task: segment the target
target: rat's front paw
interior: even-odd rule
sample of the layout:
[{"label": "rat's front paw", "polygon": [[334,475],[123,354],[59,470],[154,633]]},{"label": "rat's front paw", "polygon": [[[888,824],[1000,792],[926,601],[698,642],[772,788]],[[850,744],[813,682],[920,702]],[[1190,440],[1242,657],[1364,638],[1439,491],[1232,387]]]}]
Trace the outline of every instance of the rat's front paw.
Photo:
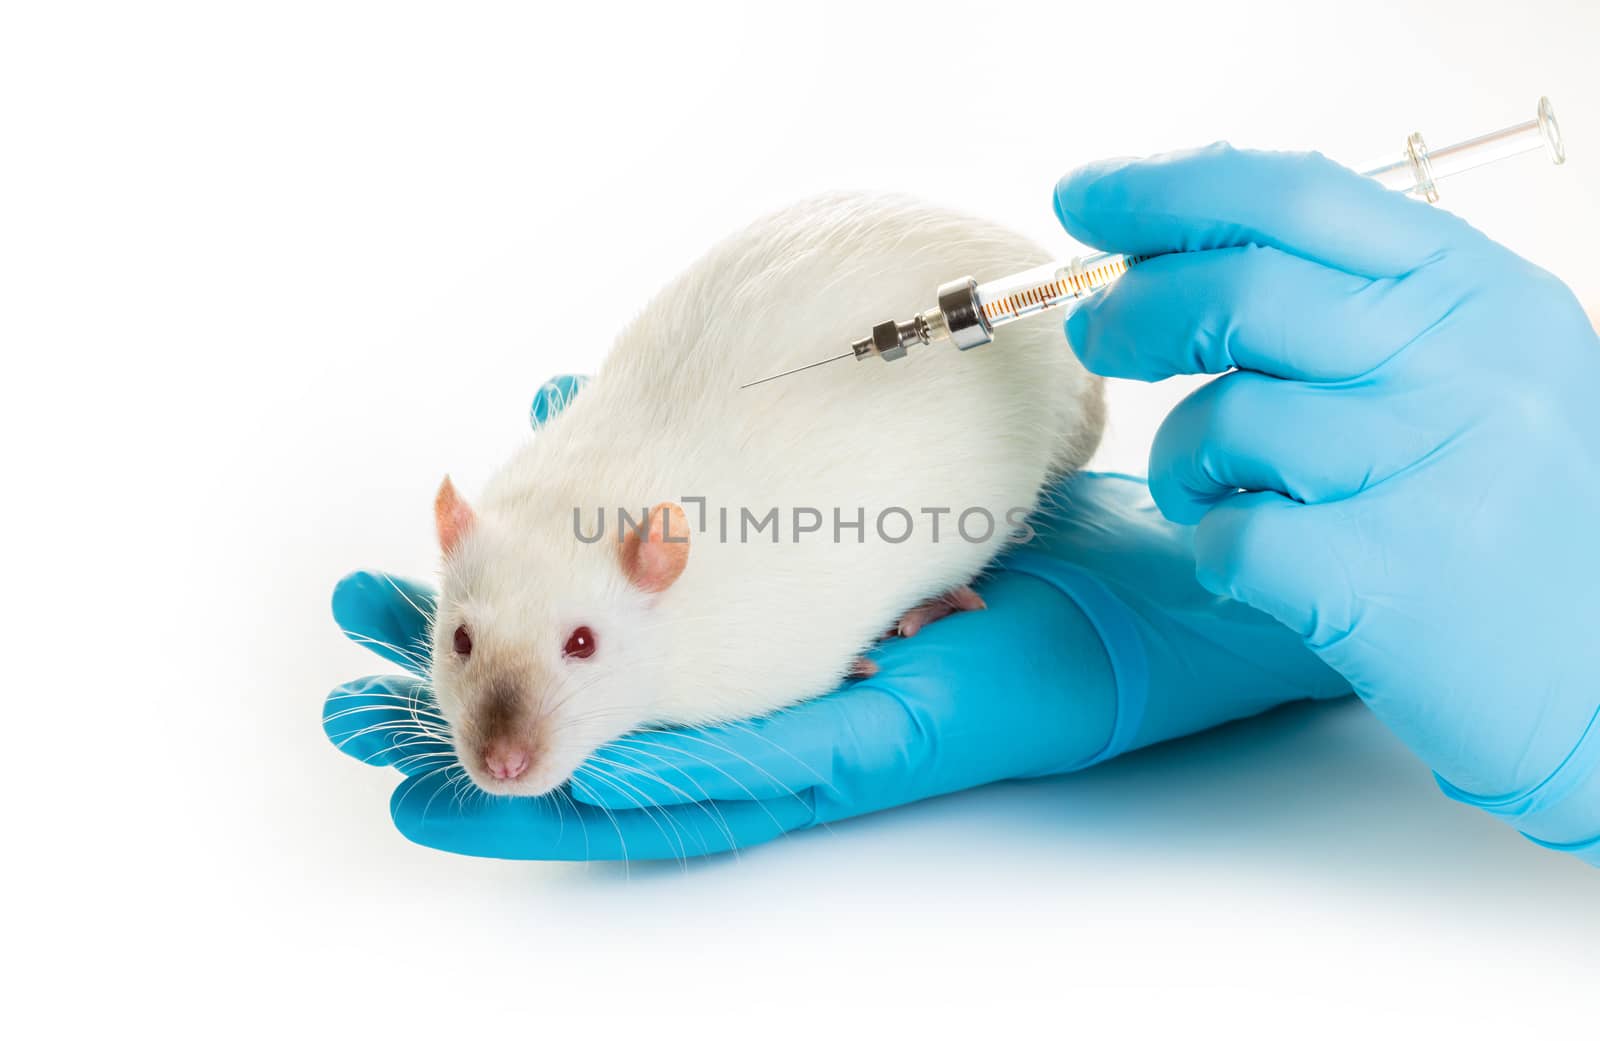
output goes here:
[{"label": "rat's front paw", "polygon": [[927,624],[958,612],[984,610],[987,606],[980,596],[969,586],[964,586],[925,602],[907,612],[900,620],[896,628],[888,635],[898,635],[902,637],[912,637]]}]

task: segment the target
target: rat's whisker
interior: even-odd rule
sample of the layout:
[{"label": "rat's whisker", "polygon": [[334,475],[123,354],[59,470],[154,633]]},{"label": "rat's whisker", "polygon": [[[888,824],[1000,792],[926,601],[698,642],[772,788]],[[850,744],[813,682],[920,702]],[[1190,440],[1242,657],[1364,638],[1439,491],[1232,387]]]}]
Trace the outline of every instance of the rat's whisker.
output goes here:
[{"label": "rat's whisker", "polygon": [[628,849],[623,829],[610,809],[602,804],[598,804],[598,797],[593,790],[574,777],[568,781],[582,794],[596,800],[596,806],[611,823],[617,836],[626,878],[631,878],[631,873]]},{"label": "rat's whisker", "polygon": [[[428,813],[434,802],[440,795],[454,790],[460,779],[446,774],[446,782],[436,786],[434,791],[425,804],[422,813],[422,822],[426,823]],[[457,764],[450,764],[443,769],[447,770],[456,769],[465,771]]]},{"label": "rat's whisker", "polygon": [[398,713],[378,707],[354,707],[325,715],[323,720],[324,724],[338,723],[347,719],[364,714],[377,715],[380,719],[369,727],[394,726],[436,735],[444,733],[434,720],[427,720],[405,713]]},{"label": "rat's whisker", "polygon": [[[628,767],[629,775],[654,780],[685,801],[676,805],[662,806],[652,803],[661,812],[676,817],[680,812],[692,808],[700,811],[723,838],[726,850],[738,859],[740,854],[737,838],[719,802],[702,792],[699,798],[663,779],[658,772],[636,766]],[[707,855],[711,850],[702,841],[700,855]],[[764,806],[763,808],[776,825],[781,825]]]},{"label": "rat's whisker", "polygon": [[[734,750],[731,746],[713,739],[705,728],[682,728],[655,731],[655,733],[672,734],[688,741],[693,741],[735,758],[773,783],[775,787],[785,790],[791,790],[788,786],[781,783],[778,777],[752,759]],[[725,728],[765,741],[768,746],[785,756],[813,777],[818,786],[827,786],[827,780],[812,767],[790,751],[754,729],[746,729],[735,724],[724,724]]]},{"label": "rat's whisker", "polygon": [[442,752],[431,752],[429,753],[419,753],[407,755],[393,761],[389,764],[404,772],[412,768],[425,764],[428,760],[443,759],[455,763],[454,753]]},{"label": "rat's whisker", "polygon": [[393,735],[387,747],[378,751],[390,751],[413,744],[449,744],[437,735],[417,731],[401,721],[393,721],[370,726],[341,737],[334,745],[342,750],[351,743],[387,732]]},{"label": "rat's whisker", "polygon": [[557,816],[558,830],[554,845],[559,849],[562,845],[562,841],[565,831],[565,814],[561,799],[564,789],[558,787],[540,798],[554,808]]},{"label": "rat's whisker", "polygon": [[[447,772],[452,769],[459,769],[458,765],[454,763],[446,763],[446,764],[409,779],[409,786],[404,794],[395,805],[396,810],[400,809],[415,792],[417,787],[425,783],[436,775]],[[427,805],[424,805],[423,820],[426,820]]]},{"label": "rat's whisker", "polygon": [[428,621],[431,626],[434,617],[433,612],[425,610],[420,606],[412,598],[390,575],[384,573],[383,578],[396,593],[421,617]]},{"label": "rat's whisker", "polygon": [[[744,783],[733,774],[710,760],[685,751],[680,751],[685,758],[713,770],[738,787],[744,794],[747,801],[760,805],[774,824],[781,830],[788,830],[768,805],[769,799],[759,797]],[[791,799],[804,808],[814,810],[814,805],[801,793],[781,783],[776,777],[766,774],[781,798]],[[621,752],[619,746],[626,747],[636,755],[646,755],[668,769],[676,769],[683,774],[682,768],[674,767],[669,759],[638,746],[627,744],[625,738],[614,743],[611,747]],[[646,767],[642,772],[647,776],[659,778],[659,773]],[[702,801],[714,801],[699,784]],[[755,766],[745,759],[747,765]]]},{"label": "rat's whisker", "polygon": [[377,713],[389,716],[403,716],[405,720],[420,727],[436,723],[448,724],[448,720],[436,713],[422,714],[403,706],[398,706],[392,703],[370,703],[341,708],[331,712],[325,712],[322,718],[324,724],[334,723],[347,718],[364,713]]},{"label": "rat's whisker", "polygon": [[430,658],[421,649],[405,648],[368,634],[342,628],[341,632],[348,638],[361,645],[388,651],[403,658],[406,662],[419,667],[426,673]]},{"label": "rat's whisker", "polygon": [[403,707],[407,712],[418,712],[437,715],[443,715],[429,700],[420,699],[404,694],[388,693],[376,694],[370,691],[353,690],[329,695],[325,700],[330,703],[340,701],[358,700],[377,708]]},{"label": "rat's whisker", "polygon": [[[674,785],[660,776],[659,772],[639,765],[625,766],[630,775],[654,780],[684,801],[680,805],[691,806],[701,809],[719,830],[726,842],[729,850],[737,854],[737,840],[718,802],[709,796],[701,786],[698,796]],[[606,760],[597,755],[591,757],[590,762],[599,762],[615,767],[623,765]],[[781,823],[764,805],[763,810],[782,831]],[[628,757],[636,765],[637,759],[613,745],[611,750]]]},{"label": "rat's whisker", "polygon": [[562,798],[572,809],[574,817],[578,820],[584,838],[584,860],[589,861],[591,853],[591,846],[587,828],[586,815],[573,797],[567,785],[556,790]]},{"label": "rat's whisker", "polygon": [[675,822],[667,814],[661,814],[672,827],[672,832],[668,832],[666,827],[658,816],[659,810],[653,808],[641,798],[639,790],[604,771],[595,771],[590,775],[597,781],[607,786],[621,795],[634,801],[634,812],[642,813],[644,817],[652,822],[671,848],[675,848],[675,855],[680,864],[687,864],[687,848],[684,843],[682,833]]}]

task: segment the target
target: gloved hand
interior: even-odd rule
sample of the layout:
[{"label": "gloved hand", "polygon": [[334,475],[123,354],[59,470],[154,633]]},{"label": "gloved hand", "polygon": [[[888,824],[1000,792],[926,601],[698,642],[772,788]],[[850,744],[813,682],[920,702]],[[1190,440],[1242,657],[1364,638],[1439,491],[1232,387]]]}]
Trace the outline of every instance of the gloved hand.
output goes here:
[{"label": "gloved hand", "polygon": [[1157,380],[1176,373],[1225,373],[1176,407],[1160,430],[1151,457],[1150,490],[1165,516],[1196,527],[1197,577],[1206,588],[1264,610],[1298,633],[1436,773],[1446,793],[1505,818],[1535,840],[1600,863],[1600,411],[1600,340],[1567,287],[1451,215],[1387,190],[1319,156],[1245,152],[1219,145],[1184,154],[1090,165],[1063,178],[1056,191],[1057,213],[1071,235],[1102,250],[1155,255],[1068,318],[1067,337],[1088,368],[1105,375]]},{"label": "gloved hand", "polygon": [[[1054,504],[1034,519],[1040,537],[1012,553],[980,588],[989,609],[945,618],[906,640],[889,640],[873,651],[877,675],[767,718],[716,728],[688,728],[630,735],[599,751],[560,795],[538,799],[488,798],[465,786],[423,679],[433,593],[419,584],[359,571],[334,591],[334,614],[345,631],[412,674],[364,678],[332,692],[324,724],[335,745],[366,762],[396,766],[406,774],[390,804],[397,828],[418,843],[459,853],[523,859],[675,858],[749,846],[791,831],[1002,779],[1073,770],[1140,746],[1262,711],[1286,700],[1344,694],[1349,687],[1280,626],[1245,605],[1217,599],[1196,584],[1189,533],[1159,518],[1139,481],[1084,473],[1055,491]],[[569,380],[548,384],[535,401],[534,425],[551,415],[577,387]]]}]

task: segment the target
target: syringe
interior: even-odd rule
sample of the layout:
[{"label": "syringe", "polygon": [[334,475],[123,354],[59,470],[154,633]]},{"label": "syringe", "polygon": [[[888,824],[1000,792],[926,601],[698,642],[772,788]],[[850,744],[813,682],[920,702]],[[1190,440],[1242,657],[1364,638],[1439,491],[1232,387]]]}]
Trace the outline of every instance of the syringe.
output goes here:
[{"label": "syringe", "polygon": [[[992,342],[995,329],[1027,317],[1062,307],[1100,291],[1147,257],[1100,252],[1046,264],[984,283],[967,276],[939,286],[935,306],[904,321],[886,321],[873,327],[870,335],[852,343],[851,351],[743,385],[749,387],[821,365],[853,357],[859,360],[874,356],[890,362],[904,356],[913,347],[948,341],[963,351]],[[1439,197],[1436,182],[1464,171],[1544,148],[1556,165],[1565,162],[1565,152],[1552,105],[1547,97],[1541,97],[1532,120],[1430,151],[1419,132],[1409,136],[1404,153],[1364,166],[1365,175],[1392,189],[1415,195],[1433,204]]]}]

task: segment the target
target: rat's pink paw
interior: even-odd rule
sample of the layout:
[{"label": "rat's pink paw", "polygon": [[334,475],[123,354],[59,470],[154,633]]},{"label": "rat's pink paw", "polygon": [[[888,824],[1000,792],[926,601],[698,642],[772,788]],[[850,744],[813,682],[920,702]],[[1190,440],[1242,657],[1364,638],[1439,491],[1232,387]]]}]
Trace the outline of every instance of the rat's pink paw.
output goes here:
[{"label": "rat's pink paw", "polygon": [[984,610],[987,604],[968,586],[963,586],[924,603],[908,611],[899,621],[896,632],[903,637],[912,637],[927,624],[958,612]]},{"label": "rat's pink paw", "polygon": [[851,679],[865,679],[876,675],[879,670],[877,663],[863,656],[858,656],[851,664],[848,674]]}]

